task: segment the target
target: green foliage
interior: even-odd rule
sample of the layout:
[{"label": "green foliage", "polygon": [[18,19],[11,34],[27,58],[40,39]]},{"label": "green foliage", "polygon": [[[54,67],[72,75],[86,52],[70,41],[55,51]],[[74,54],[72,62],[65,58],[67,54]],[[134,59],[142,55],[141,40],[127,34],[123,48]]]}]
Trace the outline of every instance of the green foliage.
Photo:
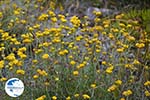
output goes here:
[{"label": "green foliage", "polygon": [[150,32],[149,25],[150,27],[150,16],[149,18],[150,14],[150,9],[136,10],[135,8],[134,10],[130,10],[129,12],[125,14],[125,17],[128,19],[139,19],[141,21],[141,25],[145,28],[147,32]]}]

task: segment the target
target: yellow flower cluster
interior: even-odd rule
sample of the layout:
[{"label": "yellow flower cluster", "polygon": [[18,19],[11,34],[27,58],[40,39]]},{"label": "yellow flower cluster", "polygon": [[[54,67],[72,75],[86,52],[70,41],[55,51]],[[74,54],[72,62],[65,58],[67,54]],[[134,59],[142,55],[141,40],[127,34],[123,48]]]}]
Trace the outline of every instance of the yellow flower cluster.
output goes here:
[{"label": "yellow flower cluster", "polygon": [[91,87],[91,88],[95,89],[96,88],[96,84],[94,83],[90,85]]},{"label": "yellow flower cluster", "polygon": [[7,80],[7,78],[3,77],[1,78],[0,79],[1,83],[2,82]]},{"label": "yellow flower cluster", "polygon": [[70,21],[73,25],[75,27],[79,27],[81,23],[81,22],[77,16],[72,16],[74,17],[71,17]]},{"label": "yellow flower cluster", "polygon": [[[33,35],[30,33],[26,33],[28,34],[23,34],[20,36],[24,39],[23,40],[22,42],[25,44],[28,44],[33,42]],[[29,30],[32,30],[30,27]]]},{"label": "yellow flower cluster", "polygon": [[41,14],[38,18],[39,21],[43,21],[48,19],[49,15],[48,17],[48,14]]},{"label": "yellow flower cluster", "polygon": [[42,76],[47,76],[48,74],[45,70],[37,69],[37,73]]},{"label": "yellow flower cluster", "polygon": [[0,18],[4,17],[3,16],[3,13],[1,11],[0,13]]},{"label": "yellow flower cluster", "polygon": [[[16,59],[15,54],[14,53],[10,53],[9,55],[5,57],[5,60],[9,61],[8,65],[10,66],[10,70],[13,66],[22,66],[23,64],[24,63],[20,60]],[[25,57],[26,57],[26,56],[25,55]]]},{"label": "yellow flower cluster", "polygon": [[43,54],[42,57],[42,59],[48,59],[49,57],[49,55],[47,54]]},{"label": "yellow flower cluster", "polygon": [[25,73],[25,71],[20,69],[15,72],[18,74],[24,75]]},{"label": "yellow flower cluster", "polygon": [[119,88],[120,85],[122,85],[122,81],[121,80],[117,80],[116,79],[115,84],[111,85],[107,90],[108,92],[112,92],[116,90],[118,88]]},{"label": "yellow flower cluster", "polygon": [[59,55],[63,55],[68,54],[68,50],[64,49],[66,50],[63,50],[59,51]]},{"label": "yellow flower cluster", "polygon": [[122,83],[122,81],[121,80],[117,80],[114,82],[118,85],[121,85]]},{"label": "yellow flower cluster", "polygon": [[73,75],[76,76],[78,76],[79,72],[77,71],[73,71]]},{"label": "yellow flower cluster", "polygon": [[106,69],[106,73],[111,74],[113,72],[114,66],[111,65],[111,66]]},{"label": "yellow flower cluster", "polygon": [[73,61],[70,61],[71,66],[72,65],[75,65],[76,63],[76,62],[72,60]]},{"label": "yellow flower cluster", "polygon": [[125,96],[130,96],[133,92],[130,90],[126,90],[125,92],[124,90],[122,94]]},{"label": "yellow flower cluster", "polygon": [[2,59],[0,62],[0,69],[4,68],[4,61]]},{"label": "yellow flower cluster", "polygon": [[42,96],[37,98],[36,100],[42,100],[46,99],[46,95],[42,95]]},{"label": "yellow flower cluster", "polygon": [[150,86],[150,81],[147,81],[143,84],[146,86]]},{"label": "yellow flower cluster", "polygon": [[145,95],[148,96],[150,96],[150,92],[149,91],[145,91]]},{"label": "yellow flower cluster", "polygon": [[81,95],[83,96],[83,99],[90,99],[90,96],[86,94]]},{"label": "yellow flower cluster", "polygon": [[86,62],[84,62],[82,63],[77,66],[77,70],[78,69],[82,68],[86,66]]},{"label": "yellow flower cluster", "polygon": [[36,79],[40,76],[37,75],[34,75],[33,78]]},{"label": "yellow flower cluster", "polygon": [[117,89],[117,85],[113,85],[109,87],[107,91],[110,92],[111,92]]},{"label": "yellow flower cluster", "polygon": [[17,52],[17,54],[21,59],[25,59],[27,56],[27,55],[23,53],[26,51],[26,47],[21,47],[23,48],[19,48]]},{"label": "yellow flower cluster", "polygon": [[134,45],[138,48],[142,48],[145,47],[145,44],[143,43],[137,43]]},{"label": "yellow flower cluster", "polygon": [[57,100],[57,97],[56,96],[52,96],[52,100]]}]

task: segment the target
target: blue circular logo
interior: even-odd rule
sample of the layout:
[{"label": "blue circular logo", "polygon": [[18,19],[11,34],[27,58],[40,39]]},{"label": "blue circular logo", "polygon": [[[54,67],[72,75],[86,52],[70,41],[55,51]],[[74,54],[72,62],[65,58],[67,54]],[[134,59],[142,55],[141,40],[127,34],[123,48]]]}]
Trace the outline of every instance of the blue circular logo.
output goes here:
[{"label": "blue circular logo", "polygon": [[17,97],[21,95],[23,93],[24,89],[24,85],[22,81],[17,78],[12,78],[8,80],[5,85],[5,90],[8,95],[12,97]]}]

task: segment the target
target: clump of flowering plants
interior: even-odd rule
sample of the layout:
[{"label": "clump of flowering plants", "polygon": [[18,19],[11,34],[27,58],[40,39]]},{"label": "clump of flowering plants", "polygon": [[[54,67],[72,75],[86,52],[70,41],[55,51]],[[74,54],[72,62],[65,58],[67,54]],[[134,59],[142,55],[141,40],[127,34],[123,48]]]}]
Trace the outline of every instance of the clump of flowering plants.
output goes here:
[{"label": "clump of flowering plants", "polygon": [[4,1],[0,1],[0,55],[0,90],[3,99],[12,99],[6,95],[3,88],[7,79],[14,77],[20,78],[25,83],[25,90],[23,94],[17,98],[22,99],[51,100],[65,100],[79,100],[86,99],[97,100],[97,98],[107,100],[129,100],[134,99],[139,100],[141,99],[148,100],[150,96],[150,64],[149,60],[150,56],[149,45],[150,42],[149,33],[142,29],[138,21],[134,20],[125,20],[124,18],[125,14],[120,14],[113,17],[115,18],[99,18],[103,13],[95,11],[92,13],[95,14],[94,25],[90,27],[88,15],[81,18],[77,16],[71,16],[68,14],[55,13],[55,1],[48,2],[48,6],[43,7],[44,4],[42,0],[28,0],[13,2],[6,0]]}]

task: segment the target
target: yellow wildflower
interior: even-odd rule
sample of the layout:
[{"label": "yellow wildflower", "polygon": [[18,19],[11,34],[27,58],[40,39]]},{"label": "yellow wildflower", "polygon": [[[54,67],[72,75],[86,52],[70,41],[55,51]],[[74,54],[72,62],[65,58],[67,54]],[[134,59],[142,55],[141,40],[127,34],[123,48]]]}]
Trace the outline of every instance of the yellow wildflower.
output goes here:
[{"label": "yellow wildflower", "polygon": [[49,46],[49,43],[47,42],[45,42],[41,45],[47,47]]},{"label": "yellow wildflower", "polygon": [[63,55],[68,54],[68,50],[64,49],[66,50],[63,50],[59,51],[59,55]]},{"label": "yellow wildflower", "polygon": [[77,63],[73,60],[71,61],[70,62],[71,65],[75,65]]},{"label": "yellow wildflower", "polygon": [[59,81],[59,77],[57,77],[56,76],[55,81]]},{"label": "yellow wildflower", "polygon": [[22,24],[26,24],[26,20],[22,20],[20,21]]},{"label": "yellow wildflower", "polygon": [[18,66],[18,67],[23,65],[23,61],[18,61],[16,65]]},{"label": "yellow wildflower", "polygon": [[42,53],[44,51],[41,49],[36,49],[38,50],[34,50],[36,54]]},{"label": "yellow wildflower", "polygon": [[101,26],[94,26],[92,32],[94,30],[99,31],[103,31],[105,29]]},{"label": "yellow wildflower", "polygon": [[66,23],[68,21],[64,18],[59,19],[62,21],[60,22]]},{"label": "yellow wildflower", "polygon": [[103,24],[108,24],[109,25],[111,21],[109,20],[105,20],[104,19]]},{"label": "yellow wildflower", "polygon": [[53,11],[49,10],[48,13],[51,17],[55,17],[55,13]]},{"label": "yellow wildflower", "polygon": [[36,24],[32,27],[36,29],[40,28],[40,24]]},{"label": "yellow wildflower", "polygon": [[90,96],[86,94],[84,94],[81,96],[85,99],[90,99]]},{"label": "yellow wildflower", "polygon": [[106,61],[102,61],[102,65],[106,65],[107,64]]},{"label": "yellow wildflower", "polygon": [[39,75],[46,76],[49,74],[44,70],[38,69],[37,68],[37,73],[38,71]]},{"label": "yellow wildflower", "polygon": [[43,54],[42,57],[44,59],[48,59],[49,58],[49,54]]},{"label": "yellow wildflower", "polygon": [[36,79],[40,76],[37,75],[34,75],[33,78]]},{"label": "yellow wildflower", "polygon": [[79,72],[77,71],[73,71],[73,75],[76,76],[78,76]]},{"label": "yellow wildflower", "polygon": [[146,96],[150,96],[150,92],[146,90],[145,93]]},{"label": "yellow wildflower", "polygon": [[150,86],[150,81],[146,81],[144,84],[144,86]]},{"label": "yellow wildflower", "polygon": [[101,21],[101,19],[99,18],[95,18],[94,21],[95,22],[97,23]]},{"label": "yellow wildflower", "polygon": [[121,85],[122,83],[122,81],[121,80],[117,80],[114,82],[118,85]]},{"label": "yellow wildflower", "polygon": [[52,17],[51,20],[53,22],[57,22],[57,18],[56,17]]},{"label": "yellow wildflower", "polygon": [[33,58],[32,63],[36,64],[38,62],[35,58],[34,60]]},{"label": "yellow wildflower", "polygon": [[16,71],[17,74],[21,74],[24,75],[25,73],[25,71],[20,69]]},{"label": "yellow wildflower", "polygon": [[77,36],[76,39],[76,41],[80,41],[83,37],[81,36]]},{"label": "yellow wildflower", "polygon": [[96,52],[99,53],[100,53],[101,50],[100,49],[96,49]]},{"label": "yellow wildflower", "polygon": [[26,47],[21,47],[23,48],[19,48],[18,51],[23,52],[25,52],[27,50]]},{"label": "yellow wildflower", "polygon": [[132,70],[133,66],[132,64],[131,64],[125,64],[125,68],[131,68]]},{"label": "yellow wildflower", "polygon": [[1,11],[0,13],[0,18],[4,17],[3,16],[3,13]]},{"label": "yellow wildflower", "polygon": [[123,23],[119,23],[119,26],[123,27],[127,26]]},{"label": "yellow wildflower", "polygon": [[22,42],[26,44],[27,43],[32,43],[32,40],[30,39],[24,39]]},{"label": "yellow wildflower", "polygon": [[107,90],[108,92],[112,92],[112,91],[116,90],[117,86],[118,85],[114,85],[110,86]]},{"label": "yellow wildflower", "polygon": [[46,95],[42,95],[42,96],[36,99],[37,100],[44,100],[46,97]]},{"label": "yellow wildflower", "polygon": [[57,100],[57,97],[56,96],[52,96],[52,100]]},{"label": "yellow wildflower", "polygon": [[94,89],[96,88],[96,84],[94,83],[89,86]]},{"label": "yellow wildflower", "polygon": [[49,86],[51,84],[48,82],[44,82],[45,86]]},{"label": "yellow wildflower", "polygon": [[134,45],[138,48],[142,48],[146,46],[145,45],[144,43],[136,43],[136,45]]},{"label": "yellow wildflower", "polygon": [[112,65],[110,68],[109,66],[106,70],[106,73],[111,74],[114,68]]},{"label": "yellow wildflower", "polygon": [[75,98],[79,97],[79,94],[75,94],[74,97],[77,97]]},{"label": "yellow wildflower", "polygon": [[120,100],[125,100],[125,98],[120,98]]},{"label": "yellow wildflower", "polygon": [[124,50],[124,48],[118,48],[117,51],[118,53],[122,53]]},{"label": "yellow wildflower", "polygon": [[9,54],[5,59],[11,61],[16,59],[15,56],[15,54],[13,53]]},{"label": "yellow wildflower", "polygon": [[48,19],[48,14],[43,14],[45,13],[41,14],[38,18],[39,21],[43,21]]},{"label": "yellow wildflower", "polygon": [[137,65],[141,63],[139,61],[135,59],[133,62],[133,64],[136,64]]},{"label": "yellow wildflower", "polygon": [[69,96],[65,99],[67,100],[71,100],[71,97]]},{"label": "yellow wildflower", "polygon": [[135,38],[132,36],[127,36],[127,40],[130,41],[135,41]]},{"label": "yellow wildflower", "polygon": [[66,54],[68,53],[68,50],[65,49],[63,52]]},{"label": "yellow wildflower", "polygon": [[132,94],[132,91],[130,90],[125,90],[127,91],[123,91],[123,93],[121,93],[125,96],[128,96]]},{"label": "yellow wildflower", "polygon": [[116,15],[115,17],[116,19],[120,19],[125,15],[123,14],[118,14],[120,15]]},{"label": "yellow wildflower", "polygon": [[4,66],[4,60],[1,60],[0,63],[0,68],[1,70]]},{"label": "yellow wildflower", "polygon": [[77,16],[72,16],[74,17],[71,17],[70,21],[73,25],[75,27],[79,27],[81,22]]},{"label": "yellow wildflower", "polygon": [[127,24],[127,28],[131,28],[133,26],[131,24]]},{"label": "yellow wildflower", "polygon": [[59,55],[64,55],[64,52],[63,51],[59,51]]},{"label": "yellow wildflower", "polygon": [[98,16],[102,15],[102,12],[98,11],[95,11],[94,9],[93,14],[96,14],[94,15]]},{"label": "yellow wildflower", "polygon": [[17,55],[21,57],[20,58],[24,59],[25,58],[28,56],[24,54],[23,53],[19,51],[18,50]]},{"label": "yellow wildflower", "polygon": [[14,10],[13,14],[14,12],[14,15],[19,15],[20,14],[19,10]]},{"label": "yellow wildflower", "polygon": [[0,81],[2,81],[2,82],[7,80],[7,78],[3,77],[1,79],[0,77]]},{"label": "yellow wildflower", "polygon": [[86,65],[83,63],[82,63],[78,65],[77,68],[78,69],[82,68]]},{"label": "yellow wildflower", "polygon": [[100,73],[102,71],[98,69],[98,70],[95,71],[98,73]]},{"label": "yellow wildflower", "polygon": [[109,33],[109,37],[110,39],[114,39],[114,35],[111,33]]}]

